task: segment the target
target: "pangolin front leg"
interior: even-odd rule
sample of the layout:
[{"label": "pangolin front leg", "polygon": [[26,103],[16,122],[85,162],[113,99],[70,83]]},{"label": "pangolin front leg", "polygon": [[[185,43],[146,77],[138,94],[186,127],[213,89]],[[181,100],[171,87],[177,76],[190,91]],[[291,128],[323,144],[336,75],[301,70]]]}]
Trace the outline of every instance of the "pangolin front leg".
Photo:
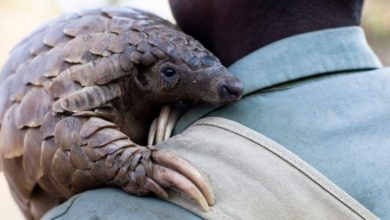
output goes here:
[{"label": "pangolin front leg", "polygon": [[108,186],[119,187],[131,194],[143,195],[152,192],[165,198],[167,194],[164,188],[174,188],[187,194],[197,201],[203,210],[208,211],[208,205],[214,204],[214,197],[208,182],[190,163],[170,152],[148,148],[135,144],[112,123],[96,117],[78,117],[70,116],[62,119],[56,124],[54,135],[54,142],[58,148],[53,155],[42,150],[41,165],[45,166],[45,161],[50,161],[49,167],[42,170],[47,171],[57,188],[66,193],[65,197],[93,188]]}]

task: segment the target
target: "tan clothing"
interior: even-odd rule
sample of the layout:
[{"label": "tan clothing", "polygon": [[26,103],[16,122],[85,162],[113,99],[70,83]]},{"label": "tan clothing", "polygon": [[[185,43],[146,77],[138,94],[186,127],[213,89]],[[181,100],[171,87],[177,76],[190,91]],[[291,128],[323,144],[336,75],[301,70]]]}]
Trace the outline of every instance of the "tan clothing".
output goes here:
[{"label": "tan clothing", "polygon": [[169,200],[207,219],[377,219],[374,215],[346,193],[298,157],[280,145],[256,132],[238,123],[223,118],[209,117],[200,120],[178,135],[159,146],[159,148],[167,149],[176,153],[185,158],[190,158],[193,163],[206,173],[216,193],[216,205],[207,213],[202,213],[190,199],[179,192],[171,192]]}]

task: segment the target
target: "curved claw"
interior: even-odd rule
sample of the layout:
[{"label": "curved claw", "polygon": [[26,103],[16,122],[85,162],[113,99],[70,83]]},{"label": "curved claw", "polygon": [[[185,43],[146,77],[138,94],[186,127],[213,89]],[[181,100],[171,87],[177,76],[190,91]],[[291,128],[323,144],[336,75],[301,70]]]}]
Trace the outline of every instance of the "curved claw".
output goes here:
[{"label": "curved claw", "polygon": [[165,132],[163,141],[165,141],[170,138],[175,125],[178,120],[180,116],[180,112],[178,110],[174,110],[170,115],[165,129]]},{"label": "curved claw", "polygon": [[152,123],[149,130],[148,137],[148,146],[152,146],[154,143],[157,130],[157,128],[158,118],[155,118]]},{"label": "curved claw", "polygon": [[162,188],[153,180],[149,178],[147,178],[145,184],[145,188],[152,191],[153,192],[157,195],[165,198],[168,198],[168,195],[166,191]]},{"label": "curved claw", "polygon": [[174,154],[167,151],[159,150],[138,146],[140,149],[135,153],[125,155],[126,159],[120,159],[124,161],[129,172],[127,176],[127,182],[121,181],[118,182],[122,189],[132,194],[143,195],[152,192],[162,197],[166,197],[168,196],[167,192],[163,189],[169,187],[180,191],[187,194],[198,203],[203,211],[209,211],[209,205],[213,205],[215,201],[213,192],[209,183],[205,177],[192,165],[187,161]]},{"label": "curved claw", "polygon": [[153,179],[155,180],[164,187],[170,187],[175,188],[187,194],[196,201],[197,201],[200,206],[202,210],[206,212],[209,211],[209,207],[207,202],[205,198],[198,188],[190,181],[184,176],[168,168],[158,165],[153,165]]},{"label": "curved claw", "polygon": [[152,152],[152,157],[156,162],[162,166],[166,167],[179,172],[195,184],[200,190],[203,194],[207,201],[208,205],[213,206],[215,203],[215,199],[214,194],[210,185],[207,179],[192,165],[187,161],[179,157],[174,154],[167,151],[160,150]]},{"label": "curved claw", "polygon": [[161,143],[164,139],[165,132],[169,117],[172,111],[171,107],[169,105],[165,105],[161,110],[160,114],[158,118],[156,135],[156,139],[155,140],[156,144],[157,144]]}]

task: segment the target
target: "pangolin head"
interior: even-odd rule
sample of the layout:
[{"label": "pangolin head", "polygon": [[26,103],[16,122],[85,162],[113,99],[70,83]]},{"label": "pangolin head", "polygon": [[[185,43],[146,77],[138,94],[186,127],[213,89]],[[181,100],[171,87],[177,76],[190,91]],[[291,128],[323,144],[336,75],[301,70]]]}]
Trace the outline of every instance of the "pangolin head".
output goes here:
[{"label": "pangolin head", "polygon": [[183,100],[194,102],[206,102],[216,104],[223,104],[239,100],[243,93],[243,86],[240,80],[231,74],[212,53],[205,48],[196,40],[180,31],[170,23],[166,22],[158,25],[148,24],[143,27],[139,25],[139,31],[141,31],[147,39],[148,44],[148,48],[144,53],[144,57],[151,54],[159,58],[152,62],[147,62],[147,65],[138,66],[138,73],[135,80],[142,90],[146,90],[154,97],[164,102],[173,102]]}]

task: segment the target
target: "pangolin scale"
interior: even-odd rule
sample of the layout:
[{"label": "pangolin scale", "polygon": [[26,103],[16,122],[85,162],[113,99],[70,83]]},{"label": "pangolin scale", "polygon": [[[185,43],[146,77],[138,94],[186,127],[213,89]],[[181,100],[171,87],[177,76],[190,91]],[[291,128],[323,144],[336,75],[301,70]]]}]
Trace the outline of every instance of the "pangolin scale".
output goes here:
[{"label": "pangolin scale", "polygon": [[[14,48],[0,75],[0,143],[2,167],[14,198],[28,219],[38,219],[48,210],[77,193],[93,188],[110,186],[121,188],[131,194],[143,195],[152,192],[162,196],[167,196],[164,188],[173,187],[188,193],[198,201],[211,205],[214,199],[207,181],[187,162],[171,153],[137,145],[145,142],[148,127],[160,108],[165,104],[183,100],[219,103],[237,100],[241,96],[242,90],[240,82],[228,73],[216,58],[194,39],[182,33],[172,24],[152,14],[129,8],[102,8],[63,16],[39,28]],[[194,184],[197,190],[189,190]]]}]

